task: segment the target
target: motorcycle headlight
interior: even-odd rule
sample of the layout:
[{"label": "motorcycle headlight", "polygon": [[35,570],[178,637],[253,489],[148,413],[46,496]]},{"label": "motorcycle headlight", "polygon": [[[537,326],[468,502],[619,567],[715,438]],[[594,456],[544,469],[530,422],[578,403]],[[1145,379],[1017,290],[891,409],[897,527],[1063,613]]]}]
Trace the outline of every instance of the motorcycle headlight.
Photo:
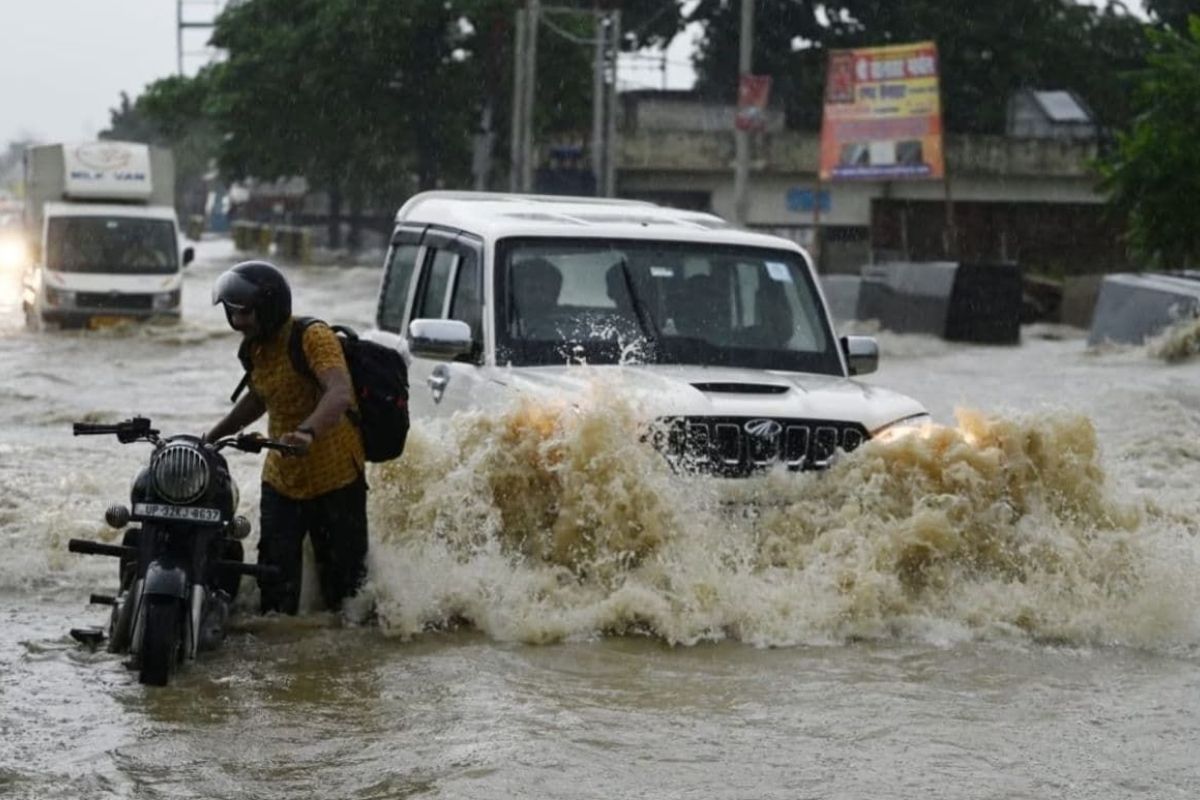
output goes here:
[{"label": "motorcycle headlight", "polygon": [[186,504],[199,499],[207,490],[209,483],[209,465],[201,450],[196,445],[185,442],[169,443],[156,453],[151,464],[151,473],[154,490],[166,501],[177,504]]}]

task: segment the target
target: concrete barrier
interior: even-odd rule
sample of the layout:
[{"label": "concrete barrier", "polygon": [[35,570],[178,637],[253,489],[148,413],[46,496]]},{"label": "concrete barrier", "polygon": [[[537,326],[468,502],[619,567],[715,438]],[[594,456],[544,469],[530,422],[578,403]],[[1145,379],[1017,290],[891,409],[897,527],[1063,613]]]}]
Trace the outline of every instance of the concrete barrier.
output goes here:
[{"label": "concrete barrier", "polygon": [[241,251],[249,251],[268,252],[270,241],[270,233],[267,227],[259,223],[244,221],[239,221],[232,224],[232,229],[235,248]]},{"label": "concrete barrier", "polygon": [[312,233],[310,229],[297,226],[273,226],[261,223],[238,221],[231,226],[235,248],[241,251],[252,251],[260,253],[272,253],[281,259],[295,262],[306,263],[311,260],[312,246]]},{"label": "concrete barrier", "polygon": [[1147,338],[1157,334],[1173,323],[1200,315],[1200,273],[1170,274],[1138,273],[1118,273],[1105,276],[1100,287],[1092,317],[1088,340],[1089,347],[1106,342],[1132,344],[1141,344]]},{"label": "concrete barrier", "polygon": [[307,228],[292,226],[276,226],[273,231],[273,237],[276,255],[283,260],[305,263],[309,261],[311,256],[311,233]]},{"label": "concrete barrier", "polygon": [[1096,274],[1069,276],[1064,280],[1062,298],[1059,313],[1059,322],[1083,329],[1090,328],[1098,294],[1104,276]]},{"label": "concrete barrier", "polygon": [[1014,264],[981,264],[946,262],[891,262],[864,266],[858,298],[857,319],[878,319],[882,328],[903,333],[927,333],[955,341],[1003,344],[1019,343],[1022,300],[1022,281],[1019,267]]}]

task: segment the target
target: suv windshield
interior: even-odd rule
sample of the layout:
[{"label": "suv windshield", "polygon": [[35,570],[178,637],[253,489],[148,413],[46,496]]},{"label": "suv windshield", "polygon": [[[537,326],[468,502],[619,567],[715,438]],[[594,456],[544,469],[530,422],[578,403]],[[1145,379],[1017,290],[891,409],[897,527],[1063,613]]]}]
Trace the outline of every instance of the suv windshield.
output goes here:
[{"label": "suv windshield", "polygon": [[177,269],[177,247],[175,225],[169,220],[108,216],[89,216],[85,217],[56,217],[48,220],[46,267],[52,270],[68,272],[108,273],[174,273]]},{"label": "suv windshield", "polygon": [[499,251],[496,272],[498,305],[497,362],[518,365],[552,365],[567,362],[689,364],[842,374],[842,366],[802,255],[787,251],[695,243],[613,240],[522,239],[505,242]]}]

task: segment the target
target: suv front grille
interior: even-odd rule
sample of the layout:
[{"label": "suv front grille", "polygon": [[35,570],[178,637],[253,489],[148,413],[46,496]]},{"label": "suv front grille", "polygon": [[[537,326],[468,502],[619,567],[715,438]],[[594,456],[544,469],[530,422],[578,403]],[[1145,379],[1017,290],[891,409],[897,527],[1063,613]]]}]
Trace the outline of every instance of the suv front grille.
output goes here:
[{"label": "suv front grille", "polygon": [[676,467],[685,471],[739,478],[783,462],[790,470],[821,469],[829,466],[837,450],[852,451],[869,437],[865,428],[857,423],[820,420],[755,417],[689,417],[660,419],[652,437],[654,443]]}]

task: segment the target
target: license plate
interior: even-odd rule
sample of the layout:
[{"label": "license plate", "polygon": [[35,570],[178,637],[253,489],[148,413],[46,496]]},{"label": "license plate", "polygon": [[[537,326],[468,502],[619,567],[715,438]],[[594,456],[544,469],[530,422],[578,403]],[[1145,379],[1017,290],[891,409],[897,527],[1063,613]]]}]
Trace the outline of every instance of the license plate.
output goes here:
[{"label": "license plate", "polygon": [[132,318],[127,316],[111,315],[93,315],[88,320],[88,327],[93,330],[113,327],[132,322]]},{"label": "license plate", "polygon": [[215,523],[221,520],[220,510],[213,508],[182,506],[174,506],[162,504],[135,503],[133,507],[133,515],[140,517],[169,520]]}]

